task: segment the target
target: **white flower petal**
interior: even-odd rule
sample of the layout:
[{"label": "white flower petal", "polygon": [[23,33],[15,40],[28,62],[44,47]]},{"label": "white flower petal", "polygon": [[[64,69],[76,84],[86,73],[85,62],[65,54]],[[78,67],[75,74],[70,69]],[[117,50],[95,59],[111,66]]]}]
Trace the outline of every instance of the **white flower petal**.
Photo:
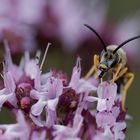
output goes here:
[{"label": "white flower petal", "polygon": [[0,92],[0,97],[2,95],[6,95],[7,93],[7,89],[5,88],[3,89],[1,89]]},{"label": "white flower petal", "polygon": [[32,79],[36,79],[36,77],[40,71],[39,68],[39,66],[37,65],[35,60],[29,60],[31,61],[27,61],[25,65],[25,71],[26,75],[30,77]]},{"label": "white flower petal", "polygon": [[45,122],[41,121],[39,117],[35,117],[34,115],[30,114],[30,117],[35,124],[40,127],[41,127],[45,126]]},{"label": "white flower petal", "polygon": [[11,98],[8,99],[9,104],[10,103],[15,107],[17,107],[17,99],[15,93],[11,93]]},{"label": "white flower petal", "polygon": [[34,99],[40,99],[41,98],[45,100],[47,93],[48,92],[44,92],[38,91],[33,89],[32,91],[31,89],[30,96]]},{"label": "white flower petal", "polygon": [[80,79],[78,88],[78,92],[87,92],[96,91],[97,89],[97,87],[96,87],[89,82],[83,79]]},{"label": "white flower petal", "polygon": [[13,95],[11,94],[7,94],[9,95],[0,95],[0,111],[2,107],[5,102],[11,99]]},{"label": "white flower petal", "polygon": [[57,78],[56,91],[56,97],[60,96],[63,92],[63,85],[62,80],[58,79]]},{"label": "white flower petal", "polygon": [[88,96],[84,99],[87,101],[92,102],[98,101],[99,98],[92,96]]},{"label": "white flower petal", "polygon": [[113,130],[115,135],[115,139],[120,139],[121,140],[125,139],[125,135],[123,131],[122,130],[126,128],[126,123],[124,122],[119,122],[115,123],[115,124],[112,130]]},{"label": "white flower petal", "polygon": [[83,122],[83,118],[80,114],[76,114],[74,118],[73,127],[73,132],[74,134],[72,135],[77,136],[78,132],[79,132]]},{"label": "white flower petal", "polygon": [[50,99],[54,99],[56,97],[60,96],[62,94],[63,88],[63,84],[61,80],[53,77],[49,78],[48,78],[46,86],[48,91],[47,98]]},{"label": "white flower petal", "polygon": [[31,108],[31,113],[36,116],[38,116],[42,113],[44,106],[45,108],[46,103],[47,102],[41,99],[39,99],[37,103],[34,104]]},{"label": "white flower petal", "polygon": [[97,108],[97,110],[101,112],[102,111],[106,110],[107,108],[106,103],[106,99],[98,99]]},{"label": "white flower petal", "polygon": [[54,110],[52,110],[46,107],[46,125],[48,128],[53,126],[55,123],[57,117],[56,116],[56,111]]},{"label": "white flower petal", "polygon": [[52,110],[56,110],[56,107],[58,102],[58,98],[53,99],[49,100],[47,102],[47,108],[51,109]]},{"label": "white flower petal", "polygon": [[92,96],[87,96],[85,99],[86,101],[93,102],[97,101],[97,110],[101,112],[107,109],[106,103],[106,99],[102,99]]},{"label": "white flower petal", "polygon": [[6,88],[7,89],[11,92],[14,92],[16,87],[14,80],[11,73],[10,72],[6,72],[4,75],[4,84]]}]

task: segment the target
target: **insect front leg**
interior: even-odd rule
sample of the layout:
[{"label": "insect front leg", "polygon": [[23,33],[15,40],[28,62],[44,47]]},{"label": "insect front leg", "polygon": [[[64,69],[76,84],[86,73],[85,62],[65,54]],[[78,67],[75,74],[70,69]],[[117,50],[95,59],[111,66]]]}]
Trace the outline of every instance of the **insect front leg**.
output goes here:
[{"label": "insect front leg", "polygon": [[97,72],[97,68],[99,63],[99,55],[94,55],[93,60],[93,65],[87,74],[85,75],[84,79],[88,79],[96,70]]},{"label": "insect front leg", "polygon": [[131,85],[134,79],[134,74],[129,72],[128,72],[124,75],[128,80],[124,86],[123,92],[122,95],[122,110],[125,111],[126,111],[125,107],[125,103],[127,91]]},{"label": "insect front leg", "polygon": [[114,83],[116,80],[118,76],[118,74],[119,74],[122,67],[122,64],[121,63],[116,66],[116,71],[117,72],[113,73],[113,77],[111,81],[110,79],[110,83]]}]

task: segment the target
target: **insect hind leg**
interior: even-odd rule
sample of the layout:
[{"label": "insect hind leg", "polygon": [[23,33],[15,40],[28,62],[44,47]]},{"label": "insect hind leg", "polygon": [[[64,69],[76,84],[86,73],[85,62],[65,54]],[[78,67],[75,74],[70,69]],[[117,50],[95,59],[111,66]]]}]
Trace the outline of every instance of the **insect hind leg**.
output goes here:
[{"label": "insect hind leg", "polygon": [[127,92],[132,83],[134,79],[134,74],[130,72],[127,72],[124,76],[128,79],[125,85],[124,86],[123,92],[122,95],[122,110],[125,111],[126,111],[125,106],[125,104]]}]

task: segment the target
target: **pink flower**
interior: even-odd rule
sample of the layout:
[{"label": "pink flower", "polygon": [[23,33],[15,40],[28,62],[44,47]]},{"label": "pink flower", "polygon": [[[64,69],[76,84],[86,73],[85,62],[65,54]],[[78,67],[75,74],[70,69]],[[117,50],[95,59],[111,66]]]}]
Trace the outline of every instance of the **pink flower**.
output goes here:
[{"label": "pink flower", "polygon": [[81,60],[78,56],[77,61],[75,67],[74,66],[73,70],[70,82],[68,87],[71,87],[73,89],[78,93],[87,92],[89,93],[91,91],[96,91],[97,87],[96,89],[96,85],[95,87],[91,82],[87,80],[87,81],[82,78],[81,77],[81,62],[80,62]]},{"label": "pink flower", "polygon": [[1,90],[0,91],[0,109],[1,109],[4,103],[7,102],[8,102],[15,107],[17,107],[17,101],[15,92],[16,86],[13,78],[11,73],[10,72],[6,72],[4,75],[4,84],[5,88]]},{"label": "pink flower", "polygon": [[[6,54],[5,57],[5,64],[3,64],[3,77],[2,75],[4,82],[4,88],[0,90],[0,110],[5,102],[9,102],[12,106],[17,107],[17,102],[15,90],[16,90],[16,85],[15,80],[17,80],[19,75],[20,75],[20,72],[18,71],[16,66],[12,64],[12,61],[9,48],[8,43],[5,41],[4,40]],[[17,75],[15,77],[15,71],[17,71]]]},{"label": "pink flower", "polygon": [[19,110],[17,113],[17,122],[18,123],[14,124],[0,125],[0,129],[4,131],[3,132],[0,136],[0,139],[3,140],[13,140],[17,139],[24,140],[28,140],[29,138],[30,133],[30,129],[24,117],[23,113]]},{"label": "pink flower", "polygon": [[[98,128],[102,128],[103,129],[103,133],[102,134],[100,133],[103,137],[103,134],[108,134],[108,136],[106,138],[110,137],[110,140],[115,139],[115,140],[120,139],[124,139],[125,137],[123,130],[126,128],[126,124],[124,120],[126,118],[119,119],[122,112],[120,102],[119,100],[119,107],[117,103],[119,99],[117,93],[117,85],[115,84],[110,84],[106,82],[99,84],[99,86],[97,92],[99,98],[102,98],[107,99],[106,102],[106,109],[104,111],[102,110],[98,112],[97,112],[96,116],[96,120],[97,126]],[[95,136],[96,138],[98,137],[96,136]]]},{"label": "pink flower", "polygon": [[6,104],[10,111],[14,113],[17,118],[17,123],[8,125],[0,125],[0,139],[5,140],[13,140],[17,139],[26,140],[31,139],[29,140],[39,139],[43,140],[47,139],[62,140],[60,139],[73,140],[78,140],[82,139],[97,140],[103,139],[104,140],[111,140],[124,139],[125,137],[126,121],[125,123],[126,112],[123,112],[121,108],[121,100],[120,96],[117,92],[117,88],[118,88],[116,83],[112,84],[105,81],[101,83],[95,85],[94,76],[87,80],[82,78],[81,77],[81,62],[78,56],[77,61],[73,69],[71,78],[69,82],[62,72],[52,71],[42,74],[42,67],[48,51],[49,44],[40,65],[37,59],[30,59],[29,53],[25,53],[25,55],[20,63],[20,66],[16,66],[13,64],[8,46],[6,46],[6,54],[5,59],[6,59],[2,76],[4,80],[4,87],[0,91],[0,109]]},{"label": "pink flower", "polygon": [[69,85],[72,89],[77,90],[79,84],[81,73],[81,67],[80,58],[78,57],[76,64],[76,65],[73,69],[72,75],[71,78]]},{"label": "pink flower", "polygon": [[55,136],[54,140],[64,140],[62,139],[71,140],[69,139],[74,140],[80,140],[80,138],[78,138],[78,132],[79,132],[83,122],[83,118],[80,114],[76,114],[73,121],[73,125],[71,126],[56,125],[54,125],[53,129],[54,127],[54,130],[53,135]]},{"label": "pink flower", "polygon": [[106,82],[101,84],[100,84],[97,91],[98,97],[101,99],[105,99],[106,101],[106,108],[107,106],[106,110],[110,111],[115,103],[115,101],[117,97],[117,85],[115,84],[110,84]]},{"label": "pink flower", "polygon": [[115,140],[119,140],[117,139],[124,140],[125,138],[125,133],[124,135],[123,131],[126,127],[126,123],[124,122],[119,122],[115,123],[115,124],[112,130],[113,130],[115,136],[114,137]]},{"label": "pink flower", "polygon": [[39,116],[42,112],[44,108],[45,107],[47,119],[46,122],[46,124],[48,127],[53,125],[55,120],[56,120],[55,114],[56,110],[56,104],[57,106],[59,96],[62,94],[63,86],[62,81],[59,79],[53,77],[49,77],[47,80],[46,85],[45,83],[46,88],[44,92],[40,91],[41,92],[34,90],[31,91],[31,96],[33,99],[37,99],[39,101],[31,107],[31,113],[36,116]]},{"label": "pink flower", "polygon": [[31,140],[46,140],[46,131],[45,130],[41,131],[41,133],[37,132],[39,131],[33,131],[33,133],[31,137]]},{"label": "pink flower", "polygon": [[[16,108],[17,108],[17,103],[21,101],[22,103],[22,101],[21,96],[29,96],[27,95],[30,90],[34,85],[36,86],[36,81],[33,85],[32,80],[37,81],[39,79],[36,79],[38,75],[39,71],[40,72],[39,68],[36,63],[35,65],[35,60],[27,60],[26,56],[25,58],[23,67],[22,64],[19,67],[13,64],[10,54],[10,51],[6,42],[5,46],[6,52],[4,70],[3,72],[4,88],[0,90],[0,110],[1,108],[5,102],[10,103],[10,106]],[[20,95],[21,93],[21,91],[24,95]],[[28,67],[29,65],[33,67]],[[29,71],[30,68],[30,73]],[[19,99],[20,101],[18,101]]]},{"label": "pink flower", "polygon": [[[89,93],[92,91],[95,91],[97,88],[89,82],[84,80],[80,78],[81,72],[80,58],[78,58],[75,66],[72,73],[71,79],[68,86],[64,86],[63,84],[63,80],[53,76],[53,73],[46,79],[45,83],[41,85],[39,89],[33,89],[30,94],[32,98],[38,100],[31,108],[31,114],[35,116],[31,116],[36,120],[34,117],[37,116],[35,117],[39,117],[43,111],[44,107],[45,108],[46,116],[46,124],[42,124],[42,125],[46,125],[48,127],[52,126],[55,122],[57,117],[56,114],[56,108],[59,102],[60,108],[63,103],[62,104],[61,99],[63,99],[65,103],[65,99],[68,104],[73,104],[73,109],[75,105],[76,107],[78,96],[78,94],[86,92]],[[68,88],[70,92],[69,95],[63,91],[67,90]],[[75,93],[74,93],[76,101],[75,99],[74,101],[73,95],[71,96],[71,95],[74,91]],[[69,101],[71,102],[68,103],[67,97],[68,96],[69,96],[70,100]],[[70,97],[72,97],[72,102],[71,99],[71,98]],[[77,96],[75,95],[76,92]],[[38,123],[38,122],[39,121],[35,122]]]},{"label": "pink flower", "polygon": [[[124,134],[124,130],[126,127],[125,118],[125,114],[127,113],[123,113],[121,109],[121,105],[120,98],[117,97],[120,95],[117,95],[117,86],[116,84],[112,84],[105,82],[104,82],[98,85],[97,92],[98,97],[96,97],[86,94],[84,95],[83,99],[79,105],[77,109],[78,111],[78,113],[80,109],[82,113],[87,122],[88,127],[92,122],[93,128],[91,127],[94,131],[94,132],[92,135],[90,132],[90,128],[85,132],[84,136],[85,136],[88,138],[92,138],[96,140],[101,140],[99,139],[108,140],[112,140],[120,138],[120,134],[121,135],[123,140],[125,136]],[[91,110],[89,111],[91,112],[87,113],[82,109],[88,110],[89,107],[95,105],[94,103],[96,102],[97,100],[97,105],[95,109],[96,110]],[[85,117],[89,116],[88,117],[88,118]]]},{"label": "pink flower", "polygon": [[114,124],[116,122],[116,118],[114,117],[112,113],[108,112],[99,112],[99,114],[98,112],[96,116],[96,120],[98,127],[106,128],[104,127],[109,126],[111,128]]}]

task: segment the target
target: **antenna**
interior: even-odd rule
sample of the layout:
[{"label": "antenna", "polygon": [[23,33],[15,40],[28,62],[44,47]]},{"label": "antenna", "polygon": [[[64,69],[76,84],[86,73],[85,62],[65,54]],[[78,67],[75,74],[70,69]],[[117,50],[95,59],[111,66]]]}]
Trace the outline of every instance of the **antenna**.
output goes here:
[{"label": "antenna", "polygon": [[118,46],[113,52],[114,53],[116,53],[118,49],[119,49],[126,44],[136,39],[140,38],[140,36],[136,36],[134,37],[133,37],[125,41]]},{"label": "antenna", "polygon": [[99,34],[98,35],[97,31],[88,25],[86,24],[83,25],[85,26],[89,29],[94,33],[95,33],[95,34],[98,38],[102,44],[105,51],[107,51],[105,42],[103,40]]}]

